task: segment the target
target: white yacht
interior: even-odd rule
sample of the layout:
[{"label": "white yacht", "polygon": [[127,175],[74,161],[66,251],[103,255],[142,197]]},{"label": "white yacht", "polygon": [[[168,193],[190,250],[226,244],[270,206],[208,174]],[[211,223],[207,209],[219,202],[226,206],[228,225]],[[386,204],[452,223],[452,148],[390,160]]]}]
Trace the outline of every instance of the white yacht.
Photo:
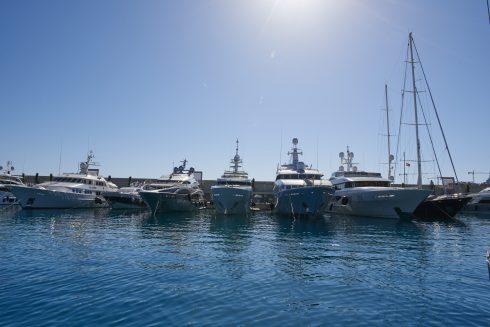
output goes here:
[{"label": "white yacht", "polygon": [[475,194],[471,194],[471,199],[466,205],[463,209],[464,212],[481,213],[490,213],[490,187],[488,187]]},{"label": "white yacht", "polygon": [[65,173],[59,176],[54,177],[52,181],[44,182],[35,186],[13,185],[8,187],[17,198],[23,209],[47,209],[49,208],[56,209],[95,208],[108,206],[101,193],[118,189],[115,184],[98,175],[98,169],[90,169],[90,165],[96,165],[91,161],[94,157],[92,151],[90,151],[85,162],[80,162],[80,169],[79,173]]},{"label": "white yacht", "polygon": [[5,169],[0,165],[0,171],[4,171],[0,175],[0,207],[18,206],[18,202],[17,198],[10,192],[9,187],[11,185],[24,185],[20,177],[11,174],[14,169],[11,161],[7,161],[7,165],[6,165]]},{"label": "white yacht", "polygon": [[242,161],[238,153],[238,141],[237,139],[236,153],[234,157],[231,161],[231,166],[232,170],[225,171],[221,178],[217,178],[217,185],[211,186],[211,194],[215,209],[217,214],[245,214],[249,212],[251,203],[252,189],[251,181],[245,171],[240,171]]},{"label": "white yacht", "polygon": [[116,190],[108,192],[103,193],[104,199],[108,202],[112,209],[146,209],[147,207],[146,203],[145,203],[138,192],[142,190],[142,186],[130,186],[128,187],[122,187]]},{"label": "white yacht", "polygon": [[413,213],[419,204],[423,202],[429,195],[432,191],[423,189],[391,187],[391,179],[382,178],[380,173],[372,172],[358,171],[356,166],[353,166],[354,153],[347,148],[347,156],[342,151],[339,155],[341,161],[341,165],[338,171],[333,173],[330,180],[335,188],[335,195],[328,207],[329,212],[369,217],[400,219],[398,218],[411,218]]},{"label": "white yacht", "polygon": [[162,176],[160,179],[153,183],[146,184],[138,193],[154,214],[158,212],[187,211],[191,211],[204,203],[204,194],[199,185],[199,183],[194,174],[195,171],[193,167],[186,170],[187,159],[182,161],[183,165],[174,168],[173,173],[166,177]]},{"label": "white yacht", "polygon": [[317,169],[311,168],[299,160],[299,155],[303,153],[297,148],[298,138],[293,138],[292,142],[293,144],[292,151],[288,152],[291,157],[290,163],[281,165],[277,170],[276,177],[273,188],[273,194],[275,199],[274,210],[277,214],[294,216],[315,215],[322,214],[334,191],[330,182],[322,179],[323,174]]}]

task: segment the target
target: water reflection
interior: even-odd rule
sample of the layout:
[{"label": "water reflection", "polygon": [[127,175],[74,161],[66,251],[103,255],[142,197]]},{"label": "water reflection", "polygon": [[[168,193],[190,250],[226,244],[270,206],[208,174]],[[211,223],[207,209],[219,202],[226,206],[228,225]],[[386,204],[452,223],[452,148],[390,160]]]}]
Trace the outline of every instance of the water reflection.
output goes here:
[{"label": "water reflection", "polygon": [[0,206],[0,219],[10,219],[17,215],[22,209],[21,208],[19,205],[14,205],[10,206]]},{"label": "water reflection", "polygon": [[214,233],[220,233],[224,235],[232,235],[243,230],[249,230],[252,225],[252,220],[251,216],[247,215],[212,215],[210,218],[210,231]]},{"label": "water reflection", "polygon": [[279,233],[291,233],[296,234],[297,237],[322,236],[328,236],[331,229],[329,220],[324,216],[295,218],[283,216],[274,216],[273,219],[279,229]]}]

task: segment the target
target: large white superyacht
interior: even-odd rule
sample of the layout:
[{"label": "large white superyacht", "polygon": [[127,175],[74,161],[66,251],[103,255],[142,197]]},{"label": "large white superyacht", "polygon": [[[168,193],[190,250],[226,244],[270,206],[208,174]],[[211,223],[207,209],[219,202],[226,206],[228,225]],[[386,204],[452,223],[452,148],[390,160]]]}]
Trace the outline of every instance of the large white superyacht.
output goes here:
[{"label": "large white superyacht", "polygon": [[175,167],[172,173],[168,176],[163,176],[155,182],[144,185],[139,193],[144,202],[148,205],[153,214],[165,212],[184,211],[192,211],[204,203],[204,193],[200,187],[199,183],[194,174],[195,171],[193,167],[186,170],[187,160],[184,159],[181,166]]},{"label": "large white superyacht", "polygon": [[232,170],[225,171],[221,178],[217,178],[217,184],[211,187],[211,194],[216,213],[228,215],[231,214],[245,214],[249,212],[251,203],[252,189],[251,181],[248,177],[247,172],[240,170],[242,161],[238,153],[238,141],[237,139],[236,153],[234,157],[231,161],[231,166]]},{"label": "large white superyacht", "polygon": [[80,163],[80,169],[79,173],[65,173],[59,176],[54,177],[52,181],[44,182],[35,186],[17,185],[12,185],[8,187],[17,198],[23,209],[65,209],[88,208],[99,208],[108,206],[102,195],[105,191],[111,191],[118,188],[115,184],[98,175],[98,169],[90,169],[90,165],[96,165],[92,161],[94,156],[91,150],[87,156],[87,160]]},{"label": "large white superyacht", "polygon": [[356,166],[353,166],[354,153],[347,148],[347,153],[340,152],[341,165],[338,171],[333,173],[330,180],[335,188],[335,194],[332,201],[328,207],[328,211],[341,214],[371,217],[396,219],[403,218],[410,218],[418,205],[428,197],[431,191],[422,189],[393,187],[391,186],[392,180],[383,178],[380,173],[374,172],[358,171]]},{"label": "large white superyacht", "polygon": [[274,207],[274,212],[281,215],[298,216],[310,216],[322,214],[334,191],[330,182],[322,179],[323,174],[318,170],[306,165],[305,163],[299,160],[299,155],[303,153],[297,147],[298,139],[294,137],[292,141],[293,145],[292,150],[287,154],[290,155],[290,163],[281,165],[277,170],[273,190],[275,200]]}]

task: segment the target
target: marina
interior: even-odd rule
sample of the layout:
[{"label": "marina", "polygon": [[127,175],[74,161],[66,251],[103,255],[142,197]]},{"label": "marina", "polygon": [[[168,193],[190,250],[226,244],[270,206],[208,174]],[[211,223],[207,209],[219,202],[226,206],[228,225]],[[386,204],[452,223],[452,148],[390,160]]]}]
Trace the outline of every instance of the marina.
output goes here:
[{"label": "marina", "polygon": [[0,327],[268,326],[490,326],[490,153],[488,146],[490,71],[490,1],[385,1],[267,0],[135,1],[121,0],[48,2],[25,0],[0,3],[2,50],[0,57],[0,101],[3,141],[0,156]]}]

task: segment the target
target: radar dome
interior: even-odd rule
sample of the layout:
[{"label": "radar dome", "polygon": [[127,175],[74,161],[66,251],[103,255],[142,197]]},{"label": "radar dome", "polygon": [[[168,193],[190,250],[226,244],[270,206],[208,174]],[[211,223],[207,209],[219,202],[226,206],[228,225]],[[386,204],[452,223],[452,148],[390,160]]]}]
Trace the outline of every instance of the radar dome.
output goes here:
[{"label": "radar dome", "polygon": [[295,145],[299,144],[298,143],[298,138],[293,138],[292,143]]}]

